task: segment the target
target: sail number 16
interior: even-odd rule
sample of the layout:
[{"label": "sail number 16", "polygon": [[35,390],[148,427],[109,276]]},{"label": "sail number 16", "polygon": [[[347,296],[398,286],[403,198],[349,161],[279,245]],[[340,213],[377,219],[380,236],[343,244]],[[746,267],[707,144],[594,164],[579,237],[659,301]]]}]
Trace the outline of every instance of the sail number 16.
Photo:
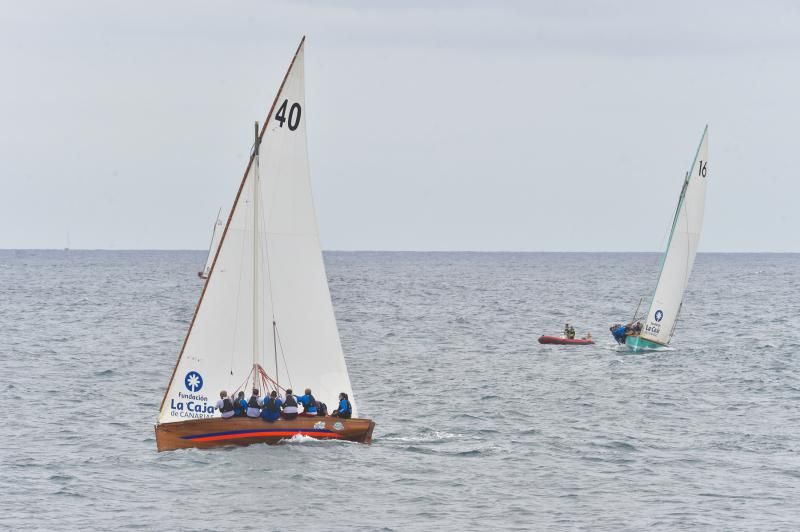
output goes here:
[{"label": "sail number 16", "polygon": [[701,161],[703,160],[699,161],[698,170],[698,175],[705,178],[707,175],[707,161]]},{"label": "sail number 16", "polygon": [[293,103],[289,109],[288,118],[286,114],[288,104],[288,100],[284,100],[275,116],[275,120],[279,122],[281,128],[286,123],[290,131],[296,130],[299,124],[301,115],[301,107],[299,103]]}]

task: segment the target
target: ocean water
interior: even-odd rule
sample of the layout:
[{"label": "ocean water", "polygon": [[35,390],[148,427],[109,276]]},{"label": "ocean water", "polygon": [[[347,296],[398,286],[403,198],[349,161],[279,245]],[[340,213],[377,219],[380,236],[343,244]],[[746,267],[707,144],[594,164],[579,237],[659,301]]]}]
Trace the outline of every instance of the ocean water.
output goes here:
[{"label": "ocean water", "polygon": [[[658,270],[658,254],[326,253],[326,263],[344,349],[361,412],[377,422],[373,446],[338,442],[292,441],[281,445],[156,453],[153,429],[158,407],[202,286],[196,275],[205,252],[0,251],[0,389],[4,395],[0,445],[0,528],[54,530],[456,530],[509,529],[674,530],[678,529],[793,530],[800,528],[800,334],[795,323],[800,291],[800,254],[699,254],[671,352],[627,356],[614,350],[607,325],[630,317],[639,299],[652,290]],[[539,346],[539,334],[558,333],[568,319],[581,335],[590,330],[599,343],[585,347]]]}]

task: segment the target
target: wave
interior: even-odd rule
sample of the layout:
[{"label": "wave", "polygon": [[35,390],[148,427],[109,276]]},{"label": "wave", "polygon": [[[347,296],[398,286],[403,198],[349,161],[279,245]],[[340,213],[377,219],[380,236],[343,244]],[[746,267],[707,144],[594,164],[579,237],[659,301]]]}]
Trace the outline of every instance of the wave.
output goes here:
[{"label": "wave", "polygon": [[411,443],[433,443],[447,441],[452,441],[463,437],[463,434],[456,434],[443,431],[430,431],[425,433],[412,436],[402,436],[397,433],[390,433],[381,437],[381,441]]}]

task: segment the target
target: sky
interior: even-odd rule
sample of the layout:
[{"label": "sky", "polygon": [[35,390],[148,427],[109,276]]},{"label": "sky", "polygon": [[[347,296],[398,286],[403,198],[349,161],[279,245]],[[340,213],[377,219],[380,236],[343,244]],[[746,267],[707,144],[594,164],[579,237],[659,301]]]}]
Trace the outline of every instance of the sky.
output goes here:
[{"label": "sky", "polygon": [[463,2],[431,1],[136,1],[0,1],[0,248],[63,248],[100,249],[206,249],[217,209],[229,209],[250,152],[253,120],[263,121],[299,39],[306,34],[306,110],[313,189],[324,250],[659,251],[664,248],[680,189],[705,125],[709,124],[709,184],[701,252],[800,252],[800,225],[797,128],[800,121],[800,6],[793,2],[689,1]]}]

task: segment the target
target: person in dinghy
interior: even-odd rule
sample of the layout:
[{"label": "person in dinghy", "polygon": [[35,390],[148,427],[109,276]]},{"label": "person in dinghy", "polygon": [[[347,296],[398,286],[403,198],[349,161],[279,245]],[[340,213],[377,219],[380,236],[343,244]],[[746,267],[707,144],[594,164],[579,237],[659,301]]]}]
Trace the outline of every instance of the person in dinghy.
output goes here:
[{"label": "person in dinghy", "polygon": [[541,344],[564,345],[590,345],[594,343],[594,341],[590,332],[587,332],[583,337],[577,337],[575,329],[569,322],[567,322],[560,336],[550,335],[543,335],[539,337],[538,342]]}]

